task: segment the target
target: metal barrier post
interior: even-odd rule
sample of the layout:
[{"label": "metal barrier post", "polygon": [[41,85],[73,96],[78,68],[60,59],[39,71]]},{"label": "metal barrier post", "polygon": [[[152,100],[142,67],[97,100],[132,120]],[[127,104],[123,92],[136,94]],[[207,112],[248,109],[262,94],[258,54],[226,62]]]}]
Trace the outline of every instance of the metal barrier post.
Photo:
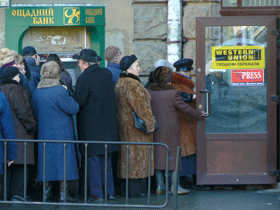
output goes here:
[{"label": "metal barrier post", "polygon": [[177,210],[177,208],[178,192],[179,174],[180,165],[181,153],[181,147],[178,147],[177,150],[177,154],[176,165],[174,183],[174,193],[173,191],[174,199],[174,209]]},{"label": "metal barrier post", "polygon": [[4,201],[7,201],[7,142],[4,142]]},{"label": "metal barrier post", "polygon": [[43,155],[43,202],[46,202],[46,143],[43,143],[44,154]]},{"label": "metal barrier post", "polygon": [[24,201],[26,201],[27,185],[27,142],[24,142]]},{"label": "metal barrier post", "polygon": [[87,201],[87,170],[88,164],[87,166],[88,159],[87,155],[88,151],[87,146],[88,148],[88,144],[86,142],[85,147],[85,168],[84,172],[85,170],[85,176],[84,174],[85,178],[84,195],[84,203],[88,202]]},{"label": "metal barrier post", "polygon": [[150,145],[149,148],[149,169],[148,184],[148,199],[147,204],[150,205],[150,201],[151,197],[150,199],[151,194],[150,196],[151,192],[151,151],[152,147]]},{"label": "metal barrier post", "polygon": [[108,180],[107,182],[108,176],[108,168],[107,170],[108,165],[107,160],[108,162],[108,146],[109,145],[105,144],[105,187],[104,185],[105,191],[105,203],[107,203],[107,192],[108,194],[107,190]]},{"label": "metal barrier post", "polygon": [[128,204],[128,195],[129,185],[128,187],[129,183],[129,146],[131,145],[127,145],[127,157],[125,158],[127,158],[126,162],[127,160],[126,171],[126,204]]},{"label": "metal barrier post", "polygon": [[[64,200],[65,203],[66,201],[66,145],[64,142],[64,178],[63,182],[64,186],[63,184],[63,188],[64,196],[63,194]],[[60,188],[60,192],[61,194],[61,190]]]}]

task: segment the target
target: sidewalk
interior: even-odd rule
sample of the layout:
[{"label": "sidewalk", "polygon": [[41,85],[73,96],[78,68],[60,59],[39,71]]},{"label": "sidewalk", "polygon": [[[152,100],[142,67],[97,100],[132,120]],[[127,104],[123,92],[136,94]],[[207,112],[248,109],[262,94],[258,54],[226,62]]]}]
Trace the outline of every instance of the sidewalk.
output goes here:
[{"label": "sidewalk", "polygon": [[[280,210],[280,189],[252,190],[244,190],[240,189],[228,190],[223,190],[211,189],[213,190],[205,191],[191,190],[190,194],[178,196],[178,210]],[[85,207],[63,206],[52,206],[30,205],[8,204],[0,204],[0,210],[20,210],[24,209],[33,210],[101,210],[107,209],[110,210],[115,210],[126,209],[131,210],[137,208],[120,208],[98,207]],[[164,202],[166,198],[162,195],[159,196],[151,193],[151,204],[157,205],[165,203]],[[129,204],[146,204],[147,200],[144,198],[134,198],[129,200]],[[116,200],[107,203],[124,204],[125,202],[125,198],[121,197],[116,197]],[[169,201],[168,206],[163,209],[168,210],[173,209],[173,196],[169,196]],[[139,208],[140,210],[145,209],[143,208]],[[97,204],[103,204],[99,203],[95,202]]]}]

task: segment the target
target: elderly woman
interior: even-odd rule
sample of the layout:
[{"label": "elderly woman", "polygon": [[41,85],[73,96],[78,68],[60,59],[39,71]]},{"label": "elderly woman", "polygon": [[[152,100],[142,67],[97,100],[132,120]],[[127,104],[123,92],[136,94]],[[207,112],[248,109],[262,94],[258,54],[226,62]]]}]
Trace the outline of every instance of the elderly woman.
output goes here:
[{"label": "elderly woman", "polygon": [[[34,139],[34,134],[36,127],[36,123],[33,116],[30,103],[27,95],[23,87],[20,86],[20,72],[18,68],[13,66],[11,66],[3,69],[0,77],[1,89],[7,98],[11,109],[14,125],[16,137],[18,139]],[[19,201],[23,201],[24,193],[24,143],[18,143],[18,158],[10,168],[9,166],[9,184],[8,186],[10,193],[11,200]],[[35,165],[34,156],[34,143],[27,143],[27,169],[29,169],[29,165]]]},{"label": "elderly woman", "polygon": [[13,66],[18,68],[20,72],[20,86],[22,86],[26,92],[29,99],[30,100],[31,100],[32,94],[28,83],[30,76],[30,72],[28,69],[22,56],[20,55],[15,51],[11,50],[7,48],[2,48],[0,51],[0,61],[1,59],[0,66],[0,74],[4,68],[8,67]]},{"label": "elderly woman", "polygon": [[[176,157],[177,147],[181,147],[180,140],[180,131],[178,115],[178,110],[187,115],[189,115],[199,120],[203,119],[203,112],[193,109],[189,104],[185,103],[179,93],[171,84],[173,76],[172,66],[166,61],[162,62],[159,62],[155,69],[153,73],[153,82],[150,86],[148,90],[151,95],[152,99],[152,109],[155,116],[160,126],[154,133],[154,142],[163,143],[167,145],[169,149],[170,153],[170,160],[169,169],[171,172],[171,192],[174,188],[174,184],[176,161]],[[166,190],[164,185],[163,172],[166,168],[166,153],[160,146],[155,149],[155,172],[157,184],[157,194],[161,194]],[[178,188],[178,194],[185,194],[190,192],[180,186]]]},{"label": "elderly woman", "polygon": [[[72,118],[79,110],[79,106],[69,94],[65,87],[61,86],[59,81],[61,77],[61,68],[55,61],[51,61],[44,64],[41,69],[41,80],[37,88],[34,92],[32,100],[32,106],[38,126],[37,131],[39,140],[74,140],[74,126]],[[51,185],[51,181],[60,181],[59,189],[60,191],[60,195],[59,200],[63,202],[64,201],[74,202],[75,200],[69,196],[67,187],[66,195],[64,195],[64,148],[63,144],[53,143],[46,143],[46,199],[48,199],[50,195]],[[76,157],[74,144],[66,144],[66,181],[78,179],[78,173]],[[43,144],[39,142],[38,151],[38,181],[43,181],[44,151]]]},{"label": "elderly woman", "polygon": [[[151,98],[149,93],[143,86],[139,78],[138,77],[141,70],[136,55],[122,57],[120,64],[122,72],[116,84],[115,89],[117,105],[117,115],[119,131],[120,141],[135,142],[153,142],[153,134],[151,134],[155,128],[155,120],[152,113],[151,106]],[[148,146],[130,146],[129,151],[129,196],[132,197],[147,196],[146,179],[149,175],[149,150]],[[118,169],[118,177],[124,179],[126,178],[126,164],[127,166],[126,157],[126,146],[121,146]],[[134,112],[145,121],[147,129],[147,133],[142,132],[136,128],[134,123],[133,112]],[[152,175],[153,173],[153,159],[152,161]]]}]

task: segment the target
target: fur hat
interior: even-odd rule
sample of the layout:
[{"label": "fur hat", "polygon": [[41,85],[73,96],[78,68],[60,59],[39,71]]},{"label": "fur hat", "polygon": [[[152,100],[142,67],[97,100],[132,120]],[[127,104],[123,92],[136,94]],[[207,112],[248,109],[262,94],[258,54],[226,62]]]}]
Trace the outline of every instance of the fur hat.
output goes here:
[{"label": "fur hat", "polygon": [[11,50],[7,51],[9,52],[5,51],[5,53],[1,55],[2,59],[0,65],[0,66],[5,67],[13,66],[15,63],[15,57],[19,54],[15,51]]},{"label": "fur hat", "polygon": [[11,66],[9,67],[3,68],[2,73],[1,71],[0,78],[1,84],[5,83],[7,81],[12,79],[19,74],[20,74],[19,69],[17,67]]},{"label": "fur hat", "polygon": [[120,55],[122,55],[122,51],[117,47],[113,46],[110,46],[106,48],[104,54],[104,56],[107,61],[108,62],[113,63],[117,61]]},{"label": "fur hat", "polygon": [[37,54],[37,52],[33,46],[27,46],[23,48],[22,52],[22,56],[32,56],[36,54]]},{"label": "fur hat", "polygon": [[61,69],[58,63],[54,61],[49,61],[42,65],[40,73],[41,75],[41,80],[38,85],[38,88],[43,88],[56,86],[60,85],[60,83],[59,81],[61,77]]},{"label": "fur hat", "polygon": [[173,66],[166,60],[161,59],[157,61],[154,65],[154,70],[158,68],[159,67],[164,66],[168,67],[173,70]]},{"label": "fur hat", "polygon": [[171,82],[173,77],[173,72],[171,68],[166,66],[161,66],[157,68],[153,71],[153,78],[154,82],[158,83],[162,83],[165,84]]},{"label": "fur hat", "polygon": [[132,56],[126,56],[122,58],[120,62],[120,66],[122,71],[127,71],[127,70],[134,62],[138,60],[136,56],[134,55],[130,55]]}]

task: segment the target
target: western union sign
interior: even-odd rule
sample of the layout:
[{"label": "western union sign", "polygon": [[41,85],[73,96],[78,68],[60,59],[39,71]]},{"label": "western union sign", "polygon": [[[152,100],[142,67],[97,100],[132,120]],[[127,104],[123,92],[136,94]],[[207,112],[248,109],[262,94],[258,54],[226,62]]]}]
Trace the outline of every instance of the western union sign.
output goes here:
[{"label": "western union sign", "polygon": [[224,46],[220,47],[214,46],[212,48],[212,69],[256,69],[256,68],[260,69],[264,69],[265,67],[265,47],[261,46]]}]

